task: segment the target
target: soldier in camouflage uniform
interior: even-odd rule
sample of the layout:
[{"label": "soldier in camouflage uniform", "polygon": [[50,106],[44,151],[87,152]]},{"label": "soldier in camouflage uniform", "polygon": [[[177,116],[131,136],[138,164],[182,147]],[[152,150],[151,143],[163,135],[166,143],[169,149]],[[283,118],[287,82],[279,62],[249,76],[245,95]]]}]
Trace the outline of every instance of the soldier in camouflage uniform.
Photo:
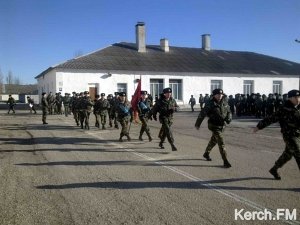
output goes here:
[{"label": "soldier in camouflage uniform", "polygon": [[44,91],[42,94],[41,104],[42,106],[42,120],[43,124],[49,124],[46,122],[46,118],[48,110],[48,104],[46,96],[46,94]]},{"label": "soldier in camouflage uniform", "polygon": [[226,155],[225,145],[222,134],[223,134],[226,124],[230,123],[232,119],[232,115],[228,103],[224,99],[224,94],[222,89],[214,89],[213,92],[213,97],[199,114],[199,115],[195,124],[196,129],[199,129],[201,124],[206,116],[210,117],[209,118],[208,123],[208,129],[212,132],[212,136],[206,148],[205,152],[203,156],[208,161],[212,161],[209,155],[214,146],[218,143],[220,153],[224,162],[224,167],[230,169],[231,165],[227,159],[227,153]]},{"label": "soldier in camouflage uniform", "polygon": [[110,105],[107,99],[105,99],[105,93],[101,93],[101,97],[98,101],[97,103],[99,104],[99,113],[101,121],[102,129],[104,130],[106,129],[105,125],[106,127],[106,122],[108,111],[108,109]]},{"label": "soldier in camouflage uniform", "polygon": [[112,113],[113,108],[113,104],[112,102],[113,98],[112,94],[110,94],[107,96],[107,100],[109,104],[108,107],[108,112],[109,122],[109,126],[112,127],[112,120],[114,119]]},{"label": "soldier in camouflage uniform", "polygon": [[129,122],[131,123],[133,119],[132,111],[131,106],[129,102],[126,97],[126,93],[125,92],[121,92],[120,94],[119,92],[119,101],[117,101],[116,106],[117,119],[121,126],[122,127],[119,140],[120,142],[124,141],[122,140],[123,136],[126,136],[128,141],[132,140],[131,139],[131,137],[129,135]]},{"label": "soldier in camouflage uniform", "polygon": [[93,112],[95,116],[95,127],[99,128],[100,126],[99,119],[100,115],[99,113],[100,109],[100,105],[99,98],[100,100],[100,95],[97,94],[95,97],[94,102]]},{"label": "soldier in camouflage uniform", "polygon": [[80,102],[80,110],[81,114],[80,119],[81,127],[83,130],[83,124],[84,122],[85,126],[84,128],[89,130],[90,129],[89,122],[90,113],[92,112],[92,107],[94,104],[91,99],[88,91],[85,91],[83,96]]},{"label": "soldier in camouflage uniform", "polygon": [[171,144],[172,150],[173,151],[177,151],[177,149],[174,144],[174,140],[171,128],[171,126],[173,122],[173,113],[177,110],[178,106],[174,98],[171,97],[172,93],[172,89],[170,88],[165,88],[164,90],[163,88],[163,93],[157,101],[153,108],[152,109],[152,113],[154,120],[157,120],[157,113],[159,113],[159,120],[162,125],[159,135],[160,140],[159,147],[162,149],[164,149],[163,143],[167,137],[169,143]]},{"label": "soldier in camouflage uniform", "polygon": [[50,116],[51,115],[53,114],[54,108],[55,97],[54,96],[51,91],[47,97],[47,101],[49,106],[48,108]]},{"label": "soldier in camouflage uniform", "polygon": [[140,120],[142,124],[140,132],[139,139],[141,141],[143,141],[142,136],[145,131],[147,135],[149,140],[150,143],[152,140],[152,136],[151,138],[150,130],[148,126],[148,119],[151,108],[151,105],[152,103],[150,99],[148,99],[147,95],[147,91],[141,91],[141,97],[139,101],[137,106],[139,117]]},{"label": "soldier in camouflage uniform", "polygon": [[35,115],[36,113],[36,112],[34,104],[34,100],[28,96],[27,97],[27,101],[29,104],[30,109],[30,113],[32,113],[33,110]]},{"label": "soldier in camouflage uniform", "polygon": [[[72,109],[73,115],[77,126],[79,126],[80,118],[80,114],[81,116],[80,111],[81,100],[83,97],[83,92],[76,94],[74,100],[73,98]],[[83,129],[83,126],[82,127]]]},{"label": "soldier in camouflage uniform", "polygon": [[7,101],[7,104],[9,104],[9,108],[8,113],[9,114],[11,110],[12,110],[15,115],[15,108],[14,110],[15,104],[16,106],[15,99],[11,96],[13,95],[9,95],[9,97]]},{"label": "soldier in camouflage uniform", "polygon": [[275,179],[280,180],[281,178],[278,173],[278,169],[280,168],[294,156],[296,160],[299,170],[300,170],[300,90],[292,90],[288,92],[288,100],[274,113],[270,116],[260,121],[254,129],[254,133],[268,126],[273,123],[279,122],[284,141],[286,145],[283,153],[275,163],[275,165],[271,168],[269,172],[273,175]]},{"label": "soldier in camouflage uniform", "polygon": [[70,108],[71,98],[69,93],[65,93],[65,95],[62,100],[63,100],[64,108],[64,112],[66,117],[68,117],[68,116],[70,112]]},{"label": "soldier in camouflage uniform", "polygon": [[117,120],[118,122],[117,117],[118,119],[117,111],[118,113],[117,107],[119,104],[119,92],[115,92],[114,95],[115,93],[115,97],[112,98],[111,103],[111,117],[114,121],[114,127],[117,129],[119,129],[118,123]]}]

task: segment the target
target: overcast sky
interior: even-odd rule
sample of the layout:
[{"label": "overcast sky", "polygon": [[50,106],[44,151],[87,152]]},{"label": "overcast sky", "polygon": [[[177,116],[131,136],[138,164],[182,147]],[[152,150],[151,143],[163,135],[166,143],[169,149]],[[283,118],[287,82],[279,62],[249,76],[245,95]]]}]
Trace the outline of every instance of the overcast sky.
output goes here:
[{"label": "overcast sky", "polygon": [[300,43],[295,42],[295,39],[300,39],[300,0],[294,0],[106,0],[49,0],[0,0],[0,68],[5,78],[10,70],[15,77],[19,77],[23,84],[37,83],[34,77],[49,67],[73,58],[79,52],[86,54],[104,48],[114,43],[123,41],[135,43],[135,26],[138,21],[146,22],[146,44],[159,44],[160,38],[168,38],[170,46],[201,48],[201,34],[211,34],[211,49],[245,51],[260,53],[300,63]]}]

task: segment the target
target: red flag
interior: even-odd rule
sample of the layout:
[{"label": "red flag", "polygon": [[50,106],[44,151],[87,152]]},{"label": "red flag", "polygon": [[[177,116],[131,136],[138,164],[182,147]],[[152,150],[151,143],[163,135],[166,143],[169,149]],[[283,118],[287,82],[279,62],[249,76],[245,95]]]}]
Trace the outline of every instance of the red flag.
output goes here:
[{"label": "red flag", "polygon": [[137,122],[138,116],[138,103],[140,98],[141,86],[141,76],[140,79],[139,79],[137,87],[133,96],[132,97],[131,104],[134,114],[134,118],[135,122]]}]

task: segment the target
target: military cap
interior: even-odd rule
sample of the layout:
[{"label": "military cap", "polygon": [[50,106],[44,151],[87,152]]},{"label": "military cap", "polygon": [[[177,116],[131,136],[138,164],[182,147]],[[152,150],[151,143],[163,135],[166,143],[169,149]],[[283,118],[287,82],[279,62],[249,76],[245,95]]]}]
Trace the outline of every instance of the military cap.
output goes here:
[{"label": "military cap", "polygon": [[147,91],[141,91],[140,94],[143,95],[147,95]]},{"label": "military cap", "polygon": [[105,93],[101,93],[101,96],[105,96]]},{"label": "military cap", "polygon": [[89,92],[88,91],[84,91],[84,94],[89,94]]},{"label": "military cap", "polygon": [[74,92],[73,90],[72,94],[76,94],[75,90]]},{"label": "military cap", "polygon": [[121,93],[117,92],[114,92],[114,95],[119,95]]},{"label": "military cap", "polygon": [[164,95],[166,93],[172,93],[172,89],[170,88],[167,88],[163,89],[163,91]]},{"label": "military cap", "polygon": [[97,98],[101,97],[97,94],[97,95],[94,96]]},{"label": "military cap", "polygon": [[30,98],[28,95],[27,98]]},{"label": "military cap", "polygon": [[296,96],[300,96],[300,91],[295,89],[294,89],[288,92],[288,98],[295,97]]},{"label": "military cap", "polygon": [[126,96],[126,93],[124,92],[119,92],[118,95],[124,97]]},{"label": "military cap", "polygon": [[214,89],[212,93],[214,95],[220,94],[224,94],[223,90],[221,89]]},{"label": "military cap", "polygon": [[114,97],[112,96],[114,95],[110,94],[106,97]]},{"label": "military cap", "polygon": [[42,92],[42,95],[45,95],[46,93],[47,92]]}]

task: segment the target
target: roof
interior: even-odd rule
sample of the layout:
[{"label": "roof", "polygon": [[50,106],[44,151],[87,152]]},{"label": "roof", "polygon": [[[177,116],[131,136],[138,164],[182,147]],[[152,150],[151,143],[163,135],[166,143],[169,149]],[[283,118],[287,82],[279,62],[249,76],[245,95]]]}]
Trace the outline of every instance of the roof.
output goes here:
[{"label": "roof", "polygon": [[118,71],[134,71],[157,72],[208,73],[258,74],[283,75],[300,75],[300,64],[282,59],[252,52],[238,51],[213,50],[207,51],[200,48],[174,47],[171,46],[169,52],[163,52],[159,45],[147,45],[145,54],[137,51],[135,43],[129,43],[121,42],[89,54],[69,60],[53,67],[50,67],[35,78],[37,78],[54,69],[91,70]]}]

